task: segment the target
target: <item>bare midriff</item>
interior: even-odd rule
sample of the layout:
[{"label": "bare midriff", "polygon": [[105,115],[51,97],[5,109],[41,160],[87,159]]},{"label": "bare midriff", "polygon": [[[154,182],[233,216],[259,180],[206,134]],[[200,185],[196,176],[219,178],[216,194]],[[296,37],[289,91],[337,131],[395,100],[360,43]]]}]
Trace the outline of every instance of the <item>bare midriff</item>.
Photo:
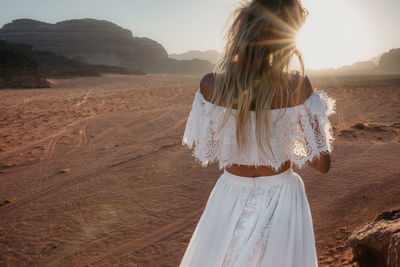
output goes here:
[{"label": "bare midriff", "polygon": [[290,160],[285,162],[279,171],[274,171],[271,167],[267,166],[259,166],[257,167],[253,165],[241,165],[233,164],[229,167],[225,168],[226,171],[232,174],[245,177],[252,178],[260,176],[270,176],[278,174],[283,172],[290,168],[291,166]]}]

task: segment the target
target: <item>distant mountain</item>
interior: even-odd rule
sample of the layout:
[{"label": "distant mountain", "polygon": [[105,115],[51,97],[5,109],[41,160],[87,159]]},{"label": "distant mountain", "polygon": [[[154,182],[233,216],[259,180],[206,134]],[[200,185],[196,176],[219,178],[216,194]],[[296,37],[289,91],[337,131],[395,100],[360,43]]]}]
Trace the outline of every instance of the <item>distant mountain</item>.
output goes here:
[{"label": "distant mountain", "polygon": [[380,55],[375,57],[369,60],[370,61],[376,64],[377,66],[379,63],[379,61],[382,55],[383,54]]},{"label": "distant mountain", "polygon": [[372,61],[359,61],[361,62],[356,62],[351,65],[346,65],[333,70],[336,74],[355,74],[353,75],[362,74],[373,74],[373,72],[376,72],[378,65]]},{"label": "distant mountain", "polygon": [[373,58],[367,61],[354,62],[356,63],[349,65],[343,66],[339,68],[334,69],[314,70],[307,70],[307,73],[312,74],[324,74],[347,75],[362,75],[385,74],[400,74],[400,48],[396,49],[393,49],[388,52],[381,55]]},{"label": "distant mountain", "polygon": [[180,54],[170,54],[169,57],[174,59],[181,60],[188,60],[197,59],[206,60],[212,63],[212,64],[216,64],[221,55],[218,51],[213,50],[203,51],[194,50],[190,50],[190,51]]},{"label": "distant mountain", "polygon": [[[0,40],[5,40],[16,43],[25,43],[33,45],[37,51],[44,51],[53,52],[72,59],[91,64],[96,64],[117,66],[125,68],[129,70],[141,70],[148,73],[178,73],[187,72],[188,69],[192,70],[191,74],[195,74],[207,72],[213,68],[212,63],[202,62],[200,65],[198,61],[177,62],[169,58],[167,53],[161,44],[148,38],[133,37],[132,32],[108,21],[91,19],[84,19],[63,21],[53,24],[27,19],[17,19],[3,26],[0,30]],[[182,68],[183,65],[187,66]]]}]

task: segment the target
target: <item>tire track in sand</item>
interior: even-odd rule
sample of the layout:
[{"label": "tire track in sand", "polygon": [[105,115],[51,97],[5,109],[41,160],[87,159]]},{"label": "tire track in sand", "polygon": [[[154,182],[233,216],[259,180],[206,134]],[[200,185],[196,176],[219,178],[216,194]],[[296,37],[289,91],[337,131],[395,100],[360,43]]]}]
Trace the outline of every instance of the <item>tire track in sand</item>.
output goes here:
[{"label": "tire track in sand", "polygon": [[54,158],[56,149],[57,142],[58,138],[56,137],[54,138],[52,138],[47,146],[47,150],[46,152],[45,159],[48,160]]},{"label": "tire track in sand", "polygon": [[97,174],[101,174],[110,169],[141,159],[148,157],[150,157],[154,154],[176,146],[181,146],[181,142],[176,142],[174,143],[162,145],[153,150],[139,154],[132,158],[118,162],[112,164],[105,167],[96,169],[92,172],[86,174],[73,177],[66,177],[55,183],[47,187],[40,191],[34,193],[16,201],[9,205],[4,206],[0,208],[0,215],[4,216],[13,214],[18,212],[19,208],[23,207],[24,205],[36,200],[43,196],[48,194],[53,193],[61,188],[64,189],[78,184],[84,182],[88,179],[95,178]]},{"label": "tire track in sand", "polygon": [[[0,154],[0,160],[2,160],[9,156],[20,152],[28,149],[33,146],[38,145],[49,140],[51,140],[48,146],[48,154],[46,158],[52,158],[55,151],[56,140],[54,139],[59,137],[66,133],[79,123],[89,121],[87,120],[93,119],[99,116],[96,112],[91,109],[90,116],[78,119],[64,126],[58,131],[50,135],[33,142],[27,144],[22,147],[16,147]],[[89,90],[80,102],[74,105],[74,107],[78,108],[87,102],[89,96],[94,90]]]},{"label": "tire track in sand", "polygon": [[85,95],[82,100],[74,105],[74,107],[79,107],[87,102],[87,100],[89,96],[93,91],[92,89],[88,91]]},{"label": "tire track in sand", "polygon": [[86,131],[87,129],[87,125],[82,125],[84,126],[80,126],[79,129],[78,133],[79,135],[79,139],[77,145],[73,148],[65,153],[65,155],[68,155],[74,152],[75,152],[82,147],[86,146],[89,142],[89,139]]},{"label": "tire track in sand", "polygon": [[167,225],[135,239],[133,239],[121,246],[112,250],[106,254],[102,255],[100,260],[95,261],[90,263],[90,265],[97,266],[100,264],[107,265],[108,262],[113,262],[113,260],[117,258],[121,258],[127,254],[131,254],[137,251],[150,246],[158,242],[166,239],[170,236],[189,227],[196,222],[202,210],[200,209],[189,214],[184,217],[177,220],[173,223]]},{"label": "tire track in sand", "polygon": [[71,123],[68,124],[63,127],[58,131],[53,134],[50,135],[33,142],[29,143],[24,146],[20,147],[16,147],[0,154],[0,160],[2,160],[7,157],[20,152],[28,149],[33,146],[39,145],[47,141],[61,136],[69,131],[73,130],[72,128],[78,124],[82,122],[84,122],[92,119],[100,115],[96,115],[96,116],[87,117],[76,120]]}]

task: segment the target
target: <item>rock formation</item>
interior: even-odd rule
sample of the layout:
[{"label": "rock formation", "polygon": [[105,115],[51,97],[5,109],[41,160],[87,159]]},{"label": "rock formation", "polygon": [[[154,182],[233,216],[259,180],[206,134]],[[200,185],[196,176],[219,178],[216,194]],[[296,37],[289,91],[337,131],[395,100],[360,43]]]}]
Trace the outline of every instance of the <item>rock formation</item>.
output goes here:
[{"label": "rock formation", "polygon": [[36,62],[21,54],[11,51],[0,50],[0,88],[47,88],[51,86],[47,81],[44,73]]},{"label": "rock formation", "polygon": [[190,69],[195,73],[202,73],[206,71],[212,70],[212,64],[205,62],[198,64],[198,62],[188,62],[178,63],[169,59],[166,50],[158,43],[148,38],[143,38],[133,37],[132,32],[108,21],[91,19],[71,20],[51,24],[28,19],[19,19],[5,25],[0,30],[0,40],[4,40],[16,43],[25,43],[33,45],[37,51],[44,51],[53,52],[66,57],[91,64],[96,64],[116,66],[122,67],[131,70],[141,70],[148,73],[181,73],[182,65],[185,65],[183,71]]},{"label": "rock formation", "polygon": [[140,71],[129,71],[121,67],[116,66],[94,65],[67,58],[63,56],[50,52],[38,51],[40,52],[33,52],[30,56],[31,59],[39,63],[42,68],[48,77],[55,78],[64,78],[80,76],[94,77],[99,76],[104,73],[129,74],[145,74]]},{"label": "rock formation", "polygon": [[113,66],[95,65],[88,64],[58,55],[53,52],[35,51],[33,45],[11,43],[0,40],[0,50],[13,52],[25,57],[32,61],[36,62],[47,77],[58,78],[62,78],[78,76],[99,76],[103,73],[132,74],[145,74],[139,71],[129,71],[120,67]]},{"label": "rock formation", "polygon": [[364,226],[358,229],[352,233],[349,239],[353,252],[354,261],[359,263],[360,267],[400,267],[400,209],[389,212],[385,212],[378,216],[375,221]]},{"label": "rock formation", "polygon": [[383,54],[380,59],[379,64],[379,69],[386,72],[396,73],[400,73],[400,48],[396,48],[398,49],[392,49],[388,52]]}]

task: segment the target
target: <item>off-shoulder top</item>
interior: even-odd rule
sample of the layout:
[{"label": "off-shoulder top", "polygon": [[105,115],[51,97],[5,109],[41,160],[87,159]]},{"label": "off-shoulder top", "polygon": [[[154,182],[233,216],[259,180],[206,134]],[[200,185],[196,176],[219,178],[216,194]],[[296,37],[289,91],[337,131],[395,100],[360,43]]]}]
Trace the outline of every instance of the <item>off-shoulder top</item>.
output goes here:
[{"label": "off-shoulder top", "polygon": [[220,170],[233,164],[258,166],[262,165],[271,166],[276,172],[289,159],[297,168],[302,168],[307,161],[311,161],[323,153],[332,152],[332,143],[334,139],[331,124],[328,117],[335,112],[335,100],[331,98],[322,90],[316,90],[300,105],[270,110],[269,115],[270,122],[268,128],[269,132],[271,149],[267,149],[264,154],[257,144],[255,125],[255,112],[251,110],[250,123],[246,130],[247,149],[239,151],[236,140],[236,109],[231,109],[228,119],[221,131],[216,131],[223,120],[227,108],[223,106],[218,106],[212,111],[214,103],[206,100],[199,88],[195,95],[182,140],[182,144],[193,150],[193,155],[204,167],[213,162],[217,162]]}]

